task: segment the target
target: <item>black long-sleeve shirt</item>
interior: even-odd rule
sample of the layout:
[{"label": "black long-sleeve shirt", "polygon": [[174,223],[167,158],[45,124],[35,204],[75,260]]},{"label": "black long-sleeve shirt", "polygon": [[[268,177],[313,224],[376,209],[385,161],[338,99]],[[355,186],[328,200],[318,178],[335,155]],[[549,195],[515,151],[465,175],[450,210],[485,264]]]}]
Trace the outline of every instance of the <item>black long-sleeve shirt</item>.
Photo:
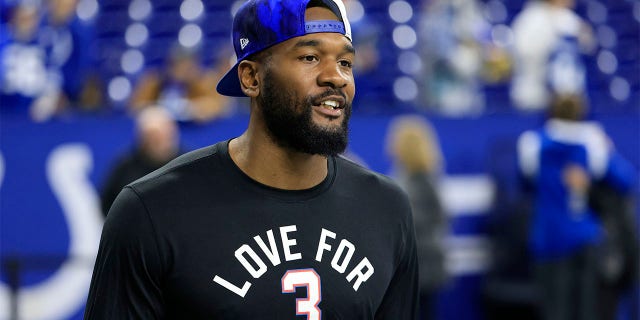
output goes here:
[{"label": "black long-sleeve shirt", "polygon": [[271,188],[249,178],[235,165],[228,154],[227,143],[223,142],[179,157],[161,169],[127,186],[114,203],[105,222],[84,319],[298,319],[295,315],[307,315],[307,319],[415,319],[418,289],[418,271],[415,242],[410,207],[407,197],[390,179],[368,171],[340,157],[329,157],[328,163],[329,174],[322,183],[308,190],[290,191]]}]

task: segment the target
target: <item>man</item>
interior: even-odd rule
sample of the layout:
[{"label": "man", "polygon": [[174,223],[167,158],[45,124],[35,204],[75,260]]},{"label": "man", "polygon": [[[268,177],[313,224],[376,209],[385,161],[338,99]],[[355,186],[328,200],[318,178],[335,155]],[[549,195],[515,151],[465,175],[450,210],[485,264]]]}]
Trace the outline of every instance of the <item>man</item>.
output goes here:
[{"label": "man", "polygon": [[163,168],[127,186],[120,194],[111,209],[104,227],[85,314],[86,319],[156,319],[160,318],[209,319],[414,319],[417,307],[418,277],[415,240],[408,197],[389,179],[368,171],[337,155],[347,145],[347,126],[355,91],[352,72],[354,57],[349,26],[343,4],[337,0],[314,1],[304,0],[254,0],[243,5],[234,18],[233,39],[238,61],[219,83],[217,92],[233,96],[248,96],[251,101],[251,116],[247,130],[241,136],[181,156]]},{"label": "man", "polygon": [[599,270],[606,258],[599,249],[604,237],[602,222],[589,205],[589,191],[594,183],[603,183],[623,193],[629,192],[633,185],[634,169],[617,154],[604,130],[597,122],[585,120],[586,104],[581,95],[555,96],[549,110],[549,118],[541,129],[523,132],[518,141],[518,153],[519,169],[532,191],[534,206],[529,232],[529,244],[535,266],[535,279],[539,290],[541,319],[597,319],[599,304],[597,283]]},{"label": "man", "polygon": [[179,130],[175,121],[169,112],[161,106],[153,106],[142,110],[136,118],[136,124],[137,142],[135,147],[118,160],[113,169],[109,174],[101,193],[101,202],[102,212],[106,216],[112,204],[123,187],[132,182],[161,167],[177,156],[182,153],[179,144]]}]

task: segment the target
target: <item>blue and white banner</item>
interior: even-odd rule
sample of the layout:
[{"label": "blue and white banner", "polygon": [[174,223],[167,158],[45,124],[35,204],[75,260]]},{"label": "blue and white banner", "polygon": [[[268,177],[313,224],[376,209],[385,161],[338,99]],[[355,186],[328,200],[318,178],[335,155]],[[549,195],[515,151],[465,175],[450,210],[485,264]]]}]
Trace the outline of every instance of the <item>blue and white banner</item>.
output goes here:
[{"label": "blue and white banner", "polygon": [[[133,122],[125,116],[77,116],[45,123],[34,123],[24,119],[5,116],[0,122],[0,319],[8,319],[16,312],[20,319],[80,319],[83,311],[103,221],[98,199],[99,190],[113,161],[132,146],[135,140]],[[492,210],[497,184],[495,180],[497,169],[502,176],[514,178],[515,141],[519,133],[541,125],[538,119],[505,115],[470,119],[431,119],[440,139],[446,163],[446,175],[441,183],[441,192],[452,223],[446,267],[458,278],[443,299],[443,312],[447,319],[482,319],[478,298],[481,288],[478,279],[491,264],[490,245],[484,233],[488,213]],[[382,173],[390,173],[390,159],[385,153],[385,137],[390,118],[386,116],[360,116],[355,114],[352,121],[350,151],[372,169]],[[246,126],[248,118],[240,116],[203,125],[181,124],[181,140],[186,149],[194,149],[241,134]],[[600,119],[619,151],[638,168],[640,162],[638,133],[640,124],[631,116]],[[462,304],[469,307],[458,308]]]}]

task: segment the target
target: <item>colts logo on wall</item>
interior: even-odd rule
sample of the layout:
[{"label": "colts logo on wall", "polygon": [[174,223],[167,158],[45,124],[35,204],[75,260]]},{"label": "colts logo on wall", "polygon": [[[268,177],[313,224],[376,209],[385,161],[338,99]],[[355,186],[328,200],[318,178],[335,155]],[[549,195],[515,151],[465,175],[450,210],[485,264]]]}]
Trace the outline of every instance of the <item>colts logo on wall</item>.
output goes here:
[{"label": "colts logo on wall", "polygon": [[[58,204],[59,212],[47,212],[41,213],[43,217],[59,214],[63,214],[69,237],[67,258],[57,269],[52,271],[45,279],[29,285],[22,284],[16,297],[11,297],[12,293],[8,284],[0,281],[0,319],[9,319],[14,311],[23,319],[67,319],[80,311],[86,301],[95,257],[97,250],[103,222],[97,193],[89,178],[93,165],[93,154],[86,144],[63,144],[54,148],[45,159],[38,159],[39,167],[33,167],[34,161],[21,161],[15,158],[9,158],[0,150],[0,189],[3,199],[7,199],[17,192],[29,192],[17,190],[15,184],[7,185],[5,178],[10,174],[26,174],[20,177],[33,186],[33,175],[45,175],[42,180],[46,181]],[[11,209],[2,213],[3,223],[14,224],[20,213],[9,204]],[[33,201],[41,201],[43,195],[32,191]],[[14,254],[24,254],[21,247],[12,248]],[[10,302],[17,298],[17,310],[13,309]],[[30,251],[47,251],[47,247]],[[34,252],[32,258],[39,258]],[[24,268],[21,272],[29,273]],[[8,278],[5,273],[3,280]],[[40,221],[33,221],[34,225]],[[43,265],[41,269],[48,268]]]}]

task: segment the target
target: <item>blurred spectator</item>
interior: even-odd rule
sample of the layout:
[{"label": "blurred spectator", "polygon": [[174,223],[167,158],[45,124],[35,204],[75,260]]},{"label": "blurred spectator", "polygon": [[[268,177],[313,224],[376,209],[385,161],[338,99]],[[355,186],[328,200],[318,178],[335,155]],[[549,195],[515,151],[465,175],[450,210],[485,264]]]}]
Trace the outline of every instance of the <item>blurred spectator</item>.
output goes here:
[{"label": "blurred spectator", "polygon": [[[599,266],[598,298],[600,309],[600,319],[616,319],[621,299],[638,285],[638,278],[640,270],[640,247],[638,235],[635,200],[627,185],[618,182],[628,183],[634,175],[634,170],[629,162],[618,154],[612,154],[610,162],[615,162],[615,165],[610,165],[611,171],[603,180],[595,183],[590,190],[589,197],[590,206],[594,209],[601,221],[604,229],[604,240],[600,249]],[[636,300],[630,307],[635,311],[636,317],[630,316],[630,319],[637,319],[638,301]],[[630,177],[610,178],[622,174]],[[617,172],[612,171],[617,167]]]},{"label": "blurred spectator", "polygon": [[141,177],[159,168],[177,156],[182,153],[179,144],[179,130],[171,115],[163,108],[159,106],[152,106],[142,111],[136,118],[136,126],[137,142],[133,149],[126,153],[117,161],[108,175],[101,193],[101,205],[104,215],[106,216],[112,203],[123,187]]},{"label": "blurred spectator", "polygon": [[551,102],[552,94],[584,94],[585,78],[584,54],[591,52],[595,43],[590,26],[572,10],[575,4],[573,0],[530,0],[519,14],[515,17],[512,25],[514,38],[513,58],[514,62],[514,71],[510,95],[513,103],[518,109],[533,111],[545,109]]},{"label": "blurred spectator", "polygon": [[102,85],[96,71],[92,66],[96,54],[92,52],[93,48],[92,42],[94,38],[93,26],[89,23],[78,18],[76,11],[78,4],[78,0],[46,0],[47,5],[43,23],[40,28],[40,41],[47,53],[48,65],[53,78],[57,83],[59,94],[59,106],[81,108],[89,110],[101,107],[103,100]]},{"label": "blurred spectator", "polygon": [[171,48],[165,69],[159,70],[149,70],[138,82],[133,92],[130,104],[133,111],[138,111],[148,106],[157,104],[166,108],[177,121],[185,121],[206,122],[221,116],[229,111],[231,99],[217,93],[215,89],[217,82],[229,67],[229,60],[227,55],[220,54],[213,69],[205,70],[201,65],[198,53],[193,49],[186,48],[180,45],[176,45]]},{"label": "blurred spectator", "polygon": [[19,2],[9,13],[10,18],[7,28],[0,29],[0,81],[2,92],[3,112],[23,113],[38,121],[46,120],[70,106],[86,106],[94,108],[101,105],[102,94],[96,77],[89,77],[91,28],[78,20],[75,9],[77,4],[76,0],[49,0],[47,9],[42,17],[39,7],[30,2]]},{"label": "blurred spectator", "polygon": [[408,193],[412,207],[416,234],[418,255],[420,270],[420,319],[435,319],[437,315],[437,294],[447,280],[448,276],[445,269],[444,241],[448,228],[447,217],[444,211],[438,192],[437,187],[442,168],[442,157],[437,136],[434,130],[428,122],[420,116],[399,116],[393,120],[389,128],[387,140],[389,153],[393,159],[395,174],[400,184]]},{"label": "blurred spectator", "polygon": [[580,95],[555,96],[549,110],[549,119],[540,130],[523,132],[518,141],[518,159],[521,172],[533,189],[534,212],[530,225],[529,242],[534,261],[542,319],[598,319],[598,272],[602,257],[598,249],[603,239],[603,225],[589,205],[589,191],[594,182],[605,182],[624,193],[630,191],[634,174],[630,167],[621,163],[604,131],[597,123],[584,120],[586,104]]},{"label": "blurred spectator", "polygon": [[57,109],[56,101],[52,101],[52,94],[55,90],[47,69],[46,56],[45,51],[38,41],[38,27],[40,19],[40,14],[36,5],[21,2],[8,10],[9,20],[7,25],[0,29],[0,84],[1,90],[2,112],[28,115],[35,119],[46,119]]},{"label": "blurred spectator", "polygon": [[487,64],[484,58],[493,59],[499,57],[498,50],[490,41],[490,25],[482,15],[481,4],[475,0],[424,0],[422,4],[422,11],[418,25],[418,38],[424,69],[420,80],[423,105],[428,108],[434,108],[440,113],[453,116],[480,114],[484,109],[485,103],[482,84],[482,77],[485,73],[483,69]]},{"label": "blurred spectator", "polygon": [[[379,110],[378,106],[392,103],[394,100],[394,95],[390,85],[384,78],[385,76],[384,71],[380,69],[383,57],[381,55],[380,44],[380,37],[382,29],[378,23],[369,17],[363,10],[365,9],[359,1],[351,0],[346,0],[344,3],[351,22],[352,34],[354,35],[353,44],[358,54],[358,58],[354,64],[354,75],[357,86],[358,94],[355,96],[353,105],[356,110],[360,110],[364,112],[369,112]],[[359,16],[352,16],[355,14]]]},{"label": "blurred spectator", "polygon": [[363,93],[355,97],[354,107],[366,110],[370,110],[384,101],[389,101],[393,97],[393,93],[381,80],[384,75],[380,73],[379,66],[381,60],[378,44],[380,30],[377,25],[365,18],[363,18],[352,25],[353,32],[358,35],[354,40],[354,46],[358,54],[358,58],[355,63],[354,68],[354,74],[355,80],[358,85],[358,90]]}]

